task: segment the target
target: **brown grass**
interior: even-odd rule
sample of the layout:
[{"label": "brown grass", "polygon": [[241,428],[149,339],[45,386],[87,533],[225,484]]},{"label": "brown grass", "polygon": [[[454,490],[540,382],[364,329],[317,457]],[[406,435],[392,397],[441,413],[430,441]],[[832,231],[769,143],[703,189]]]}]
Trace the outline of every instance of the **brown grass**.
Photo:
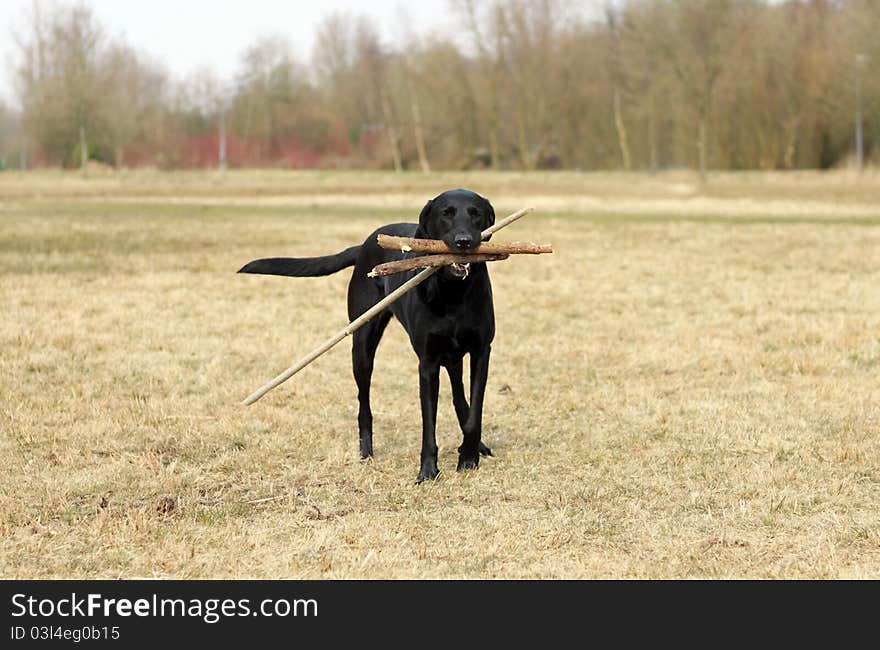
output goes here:
[{"label": "brown grass", "polygon": [[[689,175],[467,174],[415,175],[287,173],[153,174],[147,172],[82,180],[69,174],[0,175],[0,576],[5,577],[353,578],[880,577],[880,183],[880,178],[812,174],[719,176],[702,190]],[[503,212],[531,199],[539,210],[499,238],[553,242],[556,255],[499,262],[492,267],[498,326],[485,414],[485,438],[498,455],[473,473],[454,472],[458,433],[444,378],[438,427],[442,480],[416,487],[419,420],[415,358],[399,325],[391,326],[379,351],[374,386],[376,460],[365,464],[356,458],[355,389],[344,344],[249,409],[237,401],[344,324],[347,275],[301,280],[232,274],[242,263],[259,256],[323,254],[353,244],[382,222],[414,218],[426,197],[460,184],[484,191]]]}]

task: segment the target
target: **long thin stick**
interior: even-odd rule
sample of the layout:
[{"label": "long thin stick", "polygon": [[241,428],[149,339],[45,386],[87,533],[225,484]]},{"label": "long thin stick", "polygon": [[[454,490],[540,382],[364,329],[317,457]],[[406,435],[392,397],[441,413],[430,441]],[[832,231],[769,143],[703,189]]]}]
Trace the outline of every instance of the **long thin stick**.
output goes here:
[{"label": "long thin stick", "polygon": [[[268,392],[284,382],[345,338],[350,335],[383,310],[413,288],[438,271],[440,267],[425,269],[403,284],[331,338],[273,379],[262,386],[242,401],[242,405],[251,405],[262,397]],[[508,216],[482,232],[481,237],[485,239],[495,232],[505,227],[533,210],[533,208],[524,208]]]},{"label": "long thin stick", "polygon": [[535,208],[528,207],[517,211],[481,232],[481,239],[485,240],[490,236],[499,230],[509,225],[523,216],[533,211]]},{"label": "long thin stick", "polygon": [[537,244],[530,242],[484,243],[473,249],[465,251],[451,249],[441,240],[412,238],[379,234],[377,238],[378,245],[384,249],[436,254],[477,255],[485,254],[489,255],[502,254],[532,254],[553,253],[552,247],[548,245]]},{"label": "long thin stick", "polygon": [[380,264],[374,267],[366,276],[371,277],[381,277],[420,268],[439,267],[455,264],[464,264],[503,260],[508,258],[509,254],[475,254],[471,255],[455,254],[435,254],[406,258]]}]

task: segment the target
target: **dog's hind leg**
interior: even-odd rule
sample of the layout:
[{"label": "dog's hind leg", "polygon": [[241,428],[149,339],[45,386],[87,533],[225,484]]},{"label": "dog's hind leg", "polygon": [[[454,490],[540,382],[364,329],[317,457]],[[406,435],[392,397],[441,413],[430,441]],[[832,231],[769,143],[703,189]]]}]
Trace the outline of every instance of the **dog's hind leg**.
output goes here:
[{"label": "dog's hind leg", "polygon": [[439,363],[433,359],[419,358],[419,376],[420,398],[422,417],[422,439],[420,472],[417,479],[418,483],[437,478],[439,471],[437,463],[438,451],[436,440],[436,419],[439,388]]},{"label": "dog's hind leg", "polygon": [[360,451],[360,458],[365,459],[373,456],[372,441],[372,427],[373,421],[370,403],[370,395],[371,379],[374,363],[375,353],[384,331],[391,317],[391,311],[385,311],[358,330],[353,334],[352,355],[353,371],[358,388],[359,411],[358,416]]},{"label": "dog's hind leg", "polygon": [[[452,391],[454,410],[463,432],[469,415],[469,408],[464,389],[463,380],[463,360],[461,359],[447,366],[447,371],[450,381]],[[479,453],[484,456],[493,456],[492,451],[481,441],[479,444]]]}]

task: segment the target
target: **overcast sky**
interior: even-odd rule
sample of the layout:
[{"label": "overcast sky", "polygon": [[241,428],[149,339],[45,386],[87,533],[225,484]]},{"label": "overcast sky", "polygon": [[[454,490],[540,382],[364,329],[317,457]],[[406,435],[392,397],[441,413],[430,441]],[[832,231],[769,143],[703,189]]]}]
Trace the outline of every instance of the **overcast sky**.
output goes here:
[{"label": "overcast sky", "polygon": [[[212,68],[222,77],[230,77],[235,71],[242,51],[260,35],[282,34],[288,37],[301,57],[307,57],[311,51],[313,31],[323,15],[335,11],[372,15],[386,40],[393,41],[395,35],[408,30],[421,34],[433,31],[463,34],[450,18],[449,0],[255,0],[80,0],[92,9],[100,22],[111,35],[122,36],[133,46],[149,53],[178,78],[200,68]],[[10,103],[14,102],[11,64],[15,59],[14,30],[24,25],[34,0],[0,0],[0,96]],[[72,4],[70,0],[39,0],[45,11],[56,5]]]}]

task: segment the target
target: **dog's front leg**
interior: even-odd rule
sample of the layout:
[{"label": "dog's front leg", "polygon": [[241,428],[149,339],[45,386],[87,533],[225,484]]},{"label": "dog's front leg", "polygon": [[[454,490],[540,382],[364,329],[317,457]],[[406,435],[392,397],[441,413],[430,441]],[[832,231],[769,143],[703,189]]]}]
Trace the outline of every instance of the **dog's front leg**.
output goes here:
[{"label": "dog's front leg", "polygon": [[[454,407],[462,432],[464,432],[470,412],[470,408],[465,395],[463,381],[463,364],[461,359],[450,364],[447,368],[452,390]],[[481,456],[492,456],[494,455],[490,448],[481,440],[479,444],[479,452]]]},{"label": "dog's front leg", "polygon": [[439,470],[437,465],[438,451],[435,432],[439,385],[439,363],[433,360],[419,360],[419,375],[420,397],[422,417],[422,432],[421,465],[417,481],[419,483],[425,480],[434,479],[439,475]]},{"label": "dog's front leg", "polygon": [[469,414],[463,430],[463,441],[459,449],[458,470],[474,469],[479,466],[481,438],[482,415],[483,403],[488,375],[489,360],[491,348],[487,346],[471,353],[471,397]]}]

